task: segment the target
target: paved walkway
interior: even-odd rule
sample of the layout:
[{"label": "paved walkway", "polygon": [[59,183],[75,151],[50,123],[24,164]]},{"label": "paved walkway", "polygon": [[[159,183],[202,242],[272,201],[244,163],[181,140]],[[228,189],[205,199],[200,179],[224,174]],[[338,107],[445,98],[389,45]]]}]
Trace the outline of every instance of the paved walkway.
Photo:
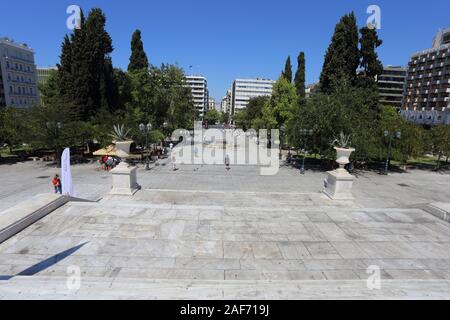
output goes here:
[{"label": "paved walkway", "polygon": [[[152,166],[152,170],[145,171],[142,165],[138,166],[138,182],[145,188],[151,189],[240,191],[313,193],[322,191],[325,172],[307,171],[305,175],[300,175],[299,170],[283,165],[276,176],[260,176],[258,166],[234,166],[228,171],[222,166],[206,166],[182,165],[178,171],[172,171],[171,165],[165,160],[160,162],[161,166]],[[359,174],[356,180],[353,192],[357,203],[366,207],[406,207],[411,205],[435,202],[450,202],[450,174],[443,174],[425,171],[416,170],[409,173],[393,173],[388,176],[379,175],[372,172],[364,172]],[[59,170],[48,166],[39,162],[26,162],[12,165],[0,165],[0,212],[22,201],[40,193],[52,192],[51,177]],[[112,181],[110,173],[99,170],[98,164],[74,165],[72,169],[75,190],[78,197],[90,200],[98,200],[110,190]]]},{"label": "paved walkway", "polygon": [[[146,298],[267,298],[286,299],[309,298],[450,298],[449,286],[450,274],[450,225],[419,209],[410,207],[413,203],[448,202],[450,189],[448,175],[416,171],[409,174],[384,176],[368,173],[359,176],[355,184],[355,201],[332,201],[320,194],[324,173],[310,172],[303,176],[294,169],[283,166],[278,175],[262,177],[256,167],[233,167],[228,171],[222,166],[181,166],[179,171],[172,171],[170,165],[163,163],[149,171],[138,168],[138,180],[144,188],[133,197],[106,196],[111,184],[110,174],[96,170],[94,165],[75,166],[73,170],[78,196],[101,201],[94,203],[71,202],[0,245],[0,298]],[[55,170],[35,163],[26,163],[13,166],[0,166],[2,206],[9,206],[24,198],[49,190],[48,178]],[[67,288],[68,267],[75,267],[81,271],[82,287],[74,293]],[[367,288],[368,271],[379,268],[382,288],[375,292]]]}]

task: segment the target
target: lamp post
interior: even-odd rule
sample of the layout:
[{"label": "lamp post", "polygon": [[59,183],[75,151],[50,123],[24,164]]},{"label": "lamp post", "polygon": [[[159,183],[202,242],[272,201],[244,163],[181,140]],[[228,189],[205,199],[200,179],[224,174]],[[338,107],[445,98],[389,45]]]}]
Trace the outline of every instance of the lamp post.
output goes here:
[{"label": "lamp post", "polygon": [[152,129],[152,125],[153,124],[149,123],[146,125],[145,126],[142,122],[139,126],[139,130],[143,133],[144,133],[146,137],[145,148],[147,150],[146,159],[146,163],[145,170],[150,170],[149,165],[148,145],[148,135],[149,133]]},{"label": "lamp post", "polygon": [[388,152],[385,165],[385,172],[383,172],[387,175],[388,173],[390,162],[391,153],[392,149],[392,142],[394,138],[400,139],[401,137],[401,132],[397,130],[398,131],[391,132],[387,130],[384,131],[384,136],[389,139],[388,146]]},{"label": "lamp post", "polygon": [[280,126],[280,161],[282,158],[282,153],[284,140],[284,136],[286,129],[285,125],[284,124]]},{"label": "lamp post", "polygon": [[301,129],[300,131],[300,135],[303,136],[303,157],[302,164],[300,172],[301,174],[305,174],[305,160],[307,152],[306,149],[306,140],[308,136],[312,136],[313,134],[313,130],[309,129]]},{"label": "lamp post", "polygon": [[58,140],[59,136],[59,131],[62,127],[62,126],[61,122],[47,122],[46,125],[47,129],[51,132],[52,132],[54,142],[54,146],[56,155],[57,167],[60,168],[61,166],[61,161],[59,153],[59,148],[57,140]]}]

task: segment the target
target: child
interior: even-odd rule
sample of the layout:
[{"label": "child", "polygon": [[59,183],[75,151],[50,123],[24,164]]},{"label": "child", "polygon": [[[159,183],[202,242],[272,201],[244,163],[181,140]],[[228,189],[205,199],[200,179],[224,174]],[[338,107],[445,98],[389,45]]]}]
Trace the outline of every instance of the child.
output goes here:
[{"label": "child", "polygon": [[62,188],[61,181],[58,174],[56,174],[52,180],[52,184],[54,187],[54,192],[62,194]]}]

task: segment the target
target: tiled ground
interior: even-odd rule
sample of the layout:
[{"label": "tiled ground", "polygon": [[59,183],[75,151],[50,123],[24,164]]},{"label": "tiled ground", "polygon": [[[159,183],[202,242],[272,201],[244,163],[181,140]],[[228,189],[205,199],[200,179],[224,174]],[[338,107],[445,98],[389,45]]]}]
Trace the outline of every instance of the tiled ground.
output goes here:
[{"label": "tiled ground", "polygon": [[[107,197],[99,203],[69,203],[6,242],[0,245],[0,275],[14,275],[47,259],[45,263],[32,269],[39,276],[67,276],[67,266],[78,265],[84,276],[110,279],[133,278],[156,279],[245,280],[347,280],[368,279],[367,268],[372,265],[380,266],[382,279],[443,279],[450,280],[450,225],[418,209],[365,209],[340,203],[331,207],[328,199],[317,194],[296,194],[284,195],[269,193],[168,191],[146,190],[137,194],[135,198]],[[64,252],[73,249],[64,259]]]}]

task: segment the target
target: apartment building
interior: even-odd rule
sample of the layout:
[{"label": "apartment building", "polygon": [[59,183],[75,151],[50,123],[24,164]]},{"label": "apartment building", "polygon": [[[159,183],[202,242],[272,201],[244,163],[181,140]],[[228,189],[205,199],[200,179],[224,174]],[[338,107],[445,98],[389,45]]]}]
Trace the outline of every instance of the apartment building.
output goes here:
[{"label": "apartment building", "polygon": [[8,38],[0,38],[0,106],[4,106],[21,108],[25,108],[39,104],[39,98],[37,84],[37,76],[36,67],[34,61],[34,51],[25,44],[17,43]]},{"label": "apartment building", "polygon": [[214,98],[210,97],[208,99],[208,110],[211,110],[216,109],[216,103]]},{"label": "apartment building", "polygon": [[377,83],[379,91],[380,98],[379,102],[383,105],[396,107],[399,111],[401,109],[406,76],[406,68],[399,66],[385,66],[381,75],[377,79]]},{"label": "apartment building", "polygon": [[222,112],[231,114],[232,98],[232,90],[230,89],[231,90],[227,90],[227,94],[222,98],[221,103],[221,108]]},{"label": "apartment building", "polygon": [[419,52],[413,54],[408,65],[407,75],[403,95],[403,100],[401,114],[411,121],[426,125],[450,124],[450,104],[449,100],[450,92],[450,27],[438,32],[434,39],[432,48]]},{"label": "apartment building", "polygon": [[250,99],[255,97],[262,96],[270,96],[272,93],[273,85],[275,81],[268,79],[257,78],[255,79],[237,79],[233,82],[232,91],[232,98],[231,115],[240,110],[245,109]]},{"label": "apartment building", "polygon": [[57,69],[56,65],[55,67],[37,67],[37,78],[38,84],[45,84],[47,81],[52,71],[56,71]]},{"label": "apartment building", "polygon": [[192,91],[193,101],[194,99],[194,104],[199,113],[201,119],[203,119],[204,114],[208,110],[209,94],[207,83],[207,79],[205,77],[198,75],[192,75],[190,76],[186,76],[186,85],[190,87]]}]

